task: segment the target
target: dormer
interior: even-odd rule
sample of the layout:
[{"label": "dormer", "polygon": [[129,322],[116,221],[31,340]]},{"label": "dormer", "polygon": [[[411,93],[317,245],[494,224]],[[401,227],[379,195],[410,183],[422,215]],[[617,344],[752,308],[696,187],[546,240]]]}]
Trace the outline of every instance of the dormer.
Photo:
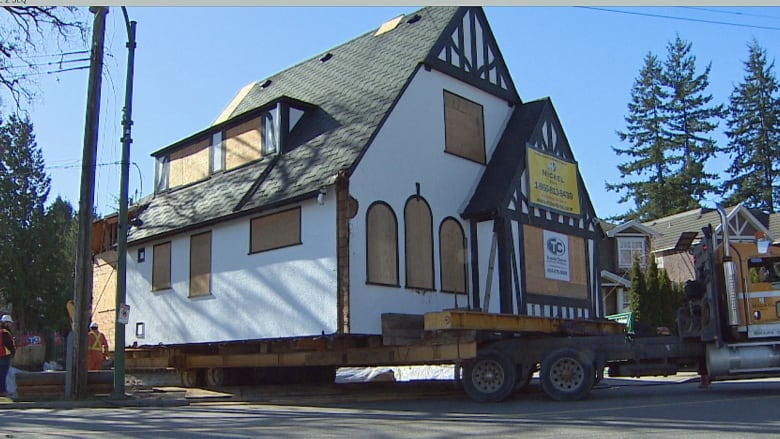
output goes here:
[{"label": "dormer", "polygon": [[267,104],[216,124],[189,137],[181,140],[152,154],[156,161],[155,178],[155,192],[158,193],[199,182],[217,173],[224,172],[283,153],[291,149],[290,139],[304,116],[315,109],[313,105],[287,97],[282,97]]}]

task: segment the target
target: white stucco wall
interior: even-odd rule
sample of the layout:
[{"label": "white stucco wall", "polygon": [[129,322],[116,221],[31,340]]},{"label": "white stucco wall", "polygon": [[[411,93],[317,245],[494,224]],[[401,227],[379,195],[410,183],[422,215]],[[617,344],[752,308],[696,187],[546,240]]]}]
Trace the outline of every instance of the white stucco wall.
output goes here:
[{"label": "white stucco wall", "polygon": [[[250,219],[258,215],[237,219],[214,227],[191,231],[172,238],[171,290],[151,292],[153,245],[167,240],[145,243],[146,262],[137,263],[137,246],[128,248],[127,293],[131,310],[126,332],[127,344],[149,345],[299,336],[336,332],[336,280],[335,195],[331,188],[323,206],[309,200],[301,205],[301,239],[303,244],[249,255]],[[189,298],[189,257],[190,235],[212,230],[212,296]],[[145,331],[143,339],[136,337],[136,323],[143,323]]]},{"label": "white stucco wall", "polygon": [[[359,202],[358,214],[351,221],[350,250],[350,324],[352,333],[381,333],[381,313],[421,313],[455,307],[455,294],[441,292],[438,228],[444,218],[453,217],[459,220],[468,241],[469,225],[459,217],[485,169],[484,165],[444,152],[445,139],[443,89],[483,105],[486,151],[488,160],[494,150],[512,111],[506,101],[438,72],[420,69],[368,150],[351,178],[349,191]],[[404,208],[407,199],[416,193],[415,182],[420,184],[422,197],[430,204],[433,218],[434,278],[436,291],[426,292],[405,289]],[[365,211],[374,201],[385,201],[393,208],[398,222],[399,276],[400,288],[366,284],[365,235]],[[480,236],[480,246],[487,244],[487,250],[481,250],[481,257],[489,252],[492,228],[487,236]],[[457,295],[458,306],[466,307],[467,295]],[[498,307],[497,293],[491,303],[491,310]],[[471,282],[467,279],[467,288],[471,291]],[[482,235],[487,228],[479,227]]]}]

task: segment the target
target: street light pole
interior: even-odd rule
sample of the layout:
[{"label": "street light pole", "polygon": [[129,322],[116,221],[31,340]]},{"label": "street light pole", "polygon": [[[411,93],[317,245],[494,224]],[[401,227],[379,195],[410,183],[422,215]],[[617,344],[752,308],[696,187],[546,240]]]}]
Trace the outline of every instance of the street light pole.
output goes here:
[{"label": "street light pole", "polygon": [[113,396],[117,398],[124,397],[125,393],[125,322],[120,322],[119,316],[126,299],[126,277],[127,255],[126,247],[128,226],[128,192],[130,143],[132,143],[131,133],[132,119],[132,99],[134,64],[136,22],[129,20],[126,8],[121,6],[128,35],[127,47],[128,51],[127,68],[125,90],[125,101],[122,122],[123,129],[120,183],[120,193],[117,244],[117,277],[114,364],[114,375]]}]

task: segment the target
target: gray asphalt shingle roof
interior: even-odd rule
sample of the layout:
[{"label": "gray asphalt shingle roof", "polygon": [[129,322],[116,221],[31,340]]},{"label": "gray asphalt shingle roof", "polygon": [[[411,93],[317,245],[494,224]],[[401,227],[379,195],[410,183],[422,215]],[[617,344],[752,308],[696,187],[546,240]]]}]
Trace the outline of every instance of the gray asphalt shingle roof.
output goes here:
[{"label": "gray asphalt shingle roof", "polygon": [[[652,228],[659,233],[653,240],[652,246],[654,252],[669,250],[674,248],[678,240],[683,232],[697,232],[697,239],[702,238],[701,229],[709,224],[716,228],[720,225],[720,217],[717,211],[713,209],[703,208],[699,208],[662,218],[642,223],[644,225]],[[729,215],[736,206],[724,208]]]},{"label": "gray asphalt shingle roof", "polygon": [[[327,61],[322,61],[323,53],[256,83],[234,110],[230,117],[234,118],[284,97],[296,99],[318,107],[301,121],[301,128],[293,131],[289,147],[275,160],[263,159],[241,168],[214,175],[205,181],[156,195],[140,216],[143,225],[130,231],[127,242],[135,243],[209,223],[235,215],[270,207],[317,192],[321,187],[333,184],[339,171],[354,167],[414,72],[426,59],[445,28],[459,12],[459,7],[428,7],[407,15],[395,30],[378,35],[372,31],[326,52],[332,55]],[[419,14],[420,20],[409,20]],[[270,85],[262,87],[270,79]]]}]

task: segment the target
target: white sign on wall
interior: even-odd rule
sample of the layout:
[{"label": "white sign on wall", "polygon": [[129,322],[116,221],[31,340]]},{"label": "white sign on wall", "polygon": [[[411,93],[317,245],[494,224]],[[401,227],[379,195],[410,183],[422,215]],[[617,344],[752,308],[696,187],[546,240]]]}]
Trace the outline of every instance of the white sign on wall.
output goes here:
[{"label": "white sign on wall", "polygon": [[544,256],[545,278],[564,281],[570,281],[570,270],[568,236],[560,233],[544,230],[543,236],[545,249],[544,250]]}]

